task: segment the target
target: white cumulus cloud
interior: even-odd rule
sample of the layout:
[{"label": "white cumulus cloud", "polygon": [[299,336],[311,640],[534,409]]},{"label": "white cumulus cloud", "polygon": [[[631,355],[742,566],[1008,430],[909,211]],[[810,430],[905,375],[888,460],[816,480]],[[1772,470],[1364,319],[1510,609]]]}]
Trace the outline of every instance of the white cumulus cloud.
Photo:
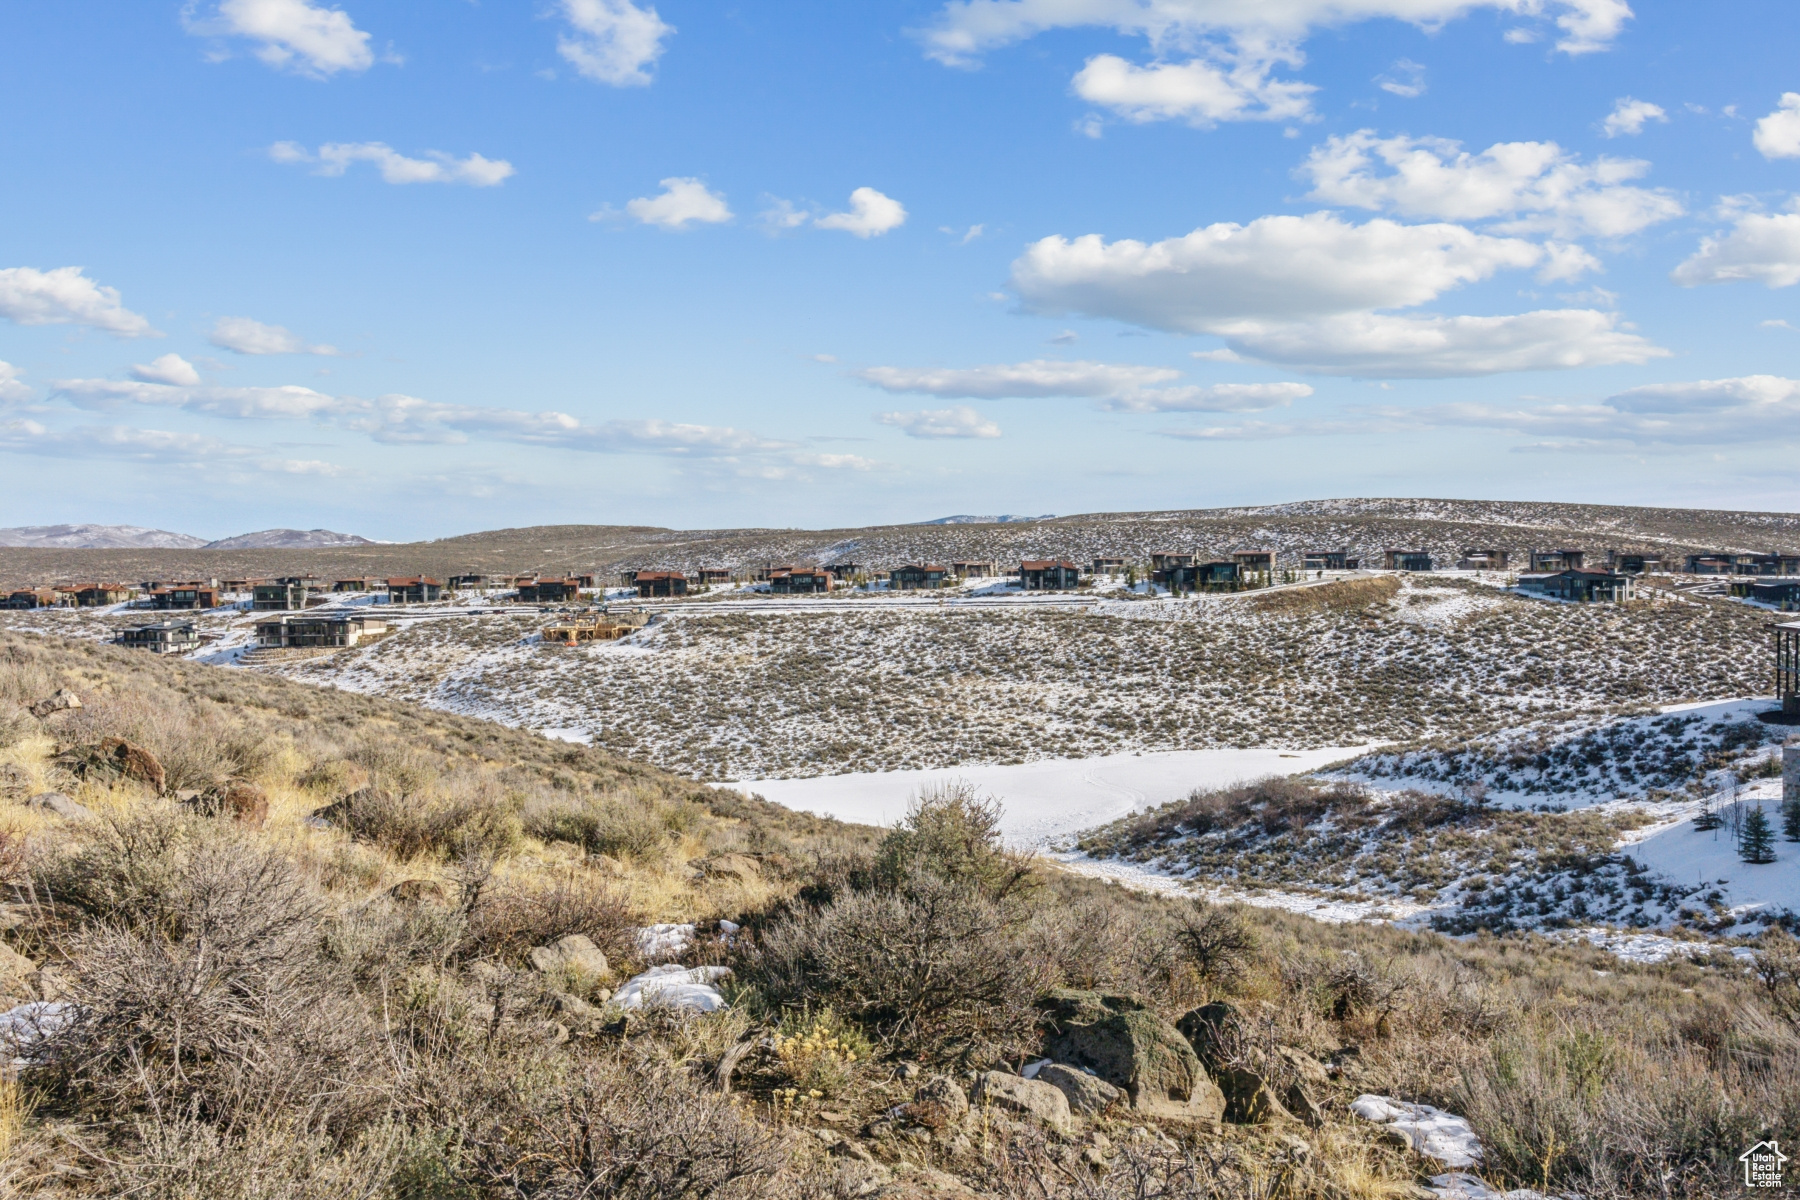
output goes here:
[{"label": "white cumulus cloud", "polygon": [[1753,144],[1763,156],[1770,159],[1800,157],[1800,93],[1788,92],[1782,95],[1777,109],[1756,122],[1753,135]]},{"label": "white cumulus cloud", "polygon": [[516,172],[507,160],[489,159],[475,152],[461,158],[439,151],[427,151],[425,158],[406,157],[382,142],[323,144],[315,154],[295,142],[283,141],[271,145],[268,155],[278,163],[314,165],[314,174],[333,177],[343,176],[354,162],[367,162],[375,164],[385,182],[392,184],[437,183],[485,187],[497,186]]},{"label": "white cumulus cloud", "polygon": [[1155,46],[1181,45],[1218,38],[1247,43],[1290,43],[1303,39],[1315,28],[1382,19],[1405,21],[1429,29],[1483,8],[1529,17],[1552,15],[1561,34],[1557,46],[1566,53],[1579,54],[1607,48],[1633,14],[1625,0],[951,0],[923,36],[929,56],[954,65],[968,65],[988,50],[1056,29],[1090,26],[1106,27],[1124,35],[1143,36]]},{"label": "white cumulus cloud", "polygon": [[310,345],[284,327],[266,324],[247,317],[222,317],[217,319],[208,340],[214,346],[244,355],[269,355],[302,354],[333,356],[339,354],[335,347],[322,344]]},{"label": "white cumulus cloud", "polygon": [[1618,99],[1613,110],[1602,122],[1602,134],[1608,138],[1639,135],[1648,121],[1667,123],[1668,119],[1664,109],[1656,104],[1626,96]]},{"label": "white cumulus cloud", "polygon": [[734,218],[723,194],[710,190],[700,179],[688,177],[670,177],[659,181],[664,191],[657,196],[636,198],[626,203],[626,213],[640,222],[666,229],[681,230],[694,223],[713,224],[728,222]]},{"label": "white cumulus cloud", "polygon": [[155,358],[150,363],[131,366],[130,372],[135,380],[147,382],[177,385],[196,386],[201,384],[201,377],[193,364],[175,353],[168,353]]},{"label": "white cumulus cloud", "polygon": [[1015,364],[992,364],[966,368],[907,368],[880,366],[854,372],[856,378],[889,392],[978,399],[1110,396],[1178,379],[1180,372],[1170,368],[1096,362],[1039,359]]},{"label": "white cumulus cloud", "polygon": [[340,71],[361,72],[375,61],[368,45],[370,34],[357,29],[347,12],[302,0],[221,0],[205,17],[196,17],[191,3],[183,13],[189,32],[203,36],[244,38],[256,43],[255,55],[268,65],[321,79]]},{"label": "white cumulus cloud", "polygon": [[[1304,118],[1309,115],[1310,84],[1269,78],[1274,66],[1302,66],[1301,46],[1313,30],[1381,19],[1401,20],[1429,30],[1483,8],[1530,18],[1552,17],[1559,32],[1557,48],[1572,56],[1606,49],[1633,14],[1625,0],[951,0],[921,36],[929,56],[948,65],[973,66],[987,51],[1052,30],[1082,27],[1106,27],[1119,34],[1144,38],[1156,59],[1143,67],[1111,54],[1090,59],[1074,83],[1077,94],[1136,120],[1178,119],[1202,126],[1225,120]],[[1381,82],[1388,91],[1415,96],[1424,87],[1415,73]],[[1514,32],[1536,36],[1523,26]]]},{"label": "white cumulus cloud", "polygon": [[70,266],[45,271],[27,267],[0,268],[0,316],[22,325],[75,324],[96,328],[121,337],[160,336],[143,316],[123,308],[118,290],[100,285],[84,275],[82,267]]},{"label": "white cumulus cloud", "polygon": [[851,194],[849,211],[824,215],[815,219],[814,224],[819,228],[844,231],[863,239],[881,235],[904,224],[908,214],[901,203],[871,187],[857,187]]},{"label": "white cumulus cloud", "polygon": [[899,428],[908,436],[921,439],[996,438],[1001,436],[1001,428],[969,406],[954,406],[947,409],[882,412],[873,417],[878,423]]},{"label": "white cumulus cloud", "polygon": [[653,81],[649,70],[665,51],[664,40],[677,31],[661,20],[654,6],[639,7],[629,0],[561,0],[560,11],[572,32],[558,38],[558,52],[585,77],[617,87],[644,86]]},{"label": "white cumulus cloud", "polygon": [[1459,221],[1504,220],[1494,228],[1505,233],[1545,233],[1564,238],[1587,236],[1619,237],[1682,214],[1682,204],[1669,192],[1626,185],[1649,170],[1649,162],[1603,157],[1586,164],[1553,142],[1499,143],[1472,155],[1450,140],[1400,136],[1383,138],[1368,129],[1333,137],[1313,149],[1297,173],[1313,184],[1312,199],[1403,215]]},{"label": "white cumulus cloud", "polygon": [[1771,215],[1748,212],[1738,217],[1729,233],[1704,238],[1698,250],[1674,269],[1670,277],[1683,287],[1744,281],[1760,282],[1769,288],[1790,287],[1800,282],[1800,212]]},{"label": "white cumulus cloud", "polygon": [[1257,58],[1218,63],[1198,58],[1180,63],[1160,62],[1141,67],[1115,55],[1103,54],[1090,58],[1071,83],[1078,96],[1135,122],[1178,119],[1204,129],[1222,121],[1304,119],[1309,113],[1313,85],[1269,78],[1275,62]]},{"label": "white cumulus cloud", "polygon": [[1011,282],[1028,309],[1045,314],[1082,313],[1173,332],[1211,332],[1222,323],[1252,319],[1298,319],[1371,309],[1412,306],[1428,302],[1449,289],[1488,278],[1499,270],[1528,268],[1543,263],[1547,251],[1530,241],[1481,234],[1454,224],[1405,225],[1380,218],[1355,226],[1328,212],[1302,216],[1264,216],[1247,224],[1219,223],[1153,244],[1125,239],[1109,243],[1096,234],[1070,239],[1053,235],[1032,244],[1012,266]]},{"label": "white cumulus cloud", "polygon": [[1317,321],[1294,323],[1245,322],[1221,329],[1230,348],[1242,356],[1318,374],[1374,378],[1447,378],[1529,370],[1560,369],[1641,363],[1670,353],[1620,326],[1618,315],[1582,308],[1497,316],[1413,316],[1371,313],[1342,314]]},{"label": "white cumulus cloud", "polygon": [[31,388],[20,380],[22,371],[10,364],[0,360],[0,402],[19,402],[29,399],[32,394]]}]

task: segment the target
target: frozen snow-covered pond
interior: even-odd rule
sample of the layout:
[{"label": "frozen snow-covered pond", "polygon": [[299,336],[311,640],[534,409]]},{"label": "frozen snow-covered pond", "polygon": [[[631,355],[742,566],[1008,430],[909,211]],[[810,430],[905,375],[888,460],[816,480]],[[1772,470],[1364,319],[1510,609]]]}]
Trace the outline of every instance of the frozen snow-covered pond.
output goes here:
[{"label": "frozen snow-covered pond", "polygon": [[1217,787],[1270,776],[1306,772],[1365,753],[1367,746],[1293,751],[1269,748],[1180,751],[1044,760],[1014,765],[987,765],[887,772],[869,772],[799,779],[748,780],[727,785],[792,808],[864,824],[893,825],[905,815],[909,804],[922,788],[963,780],[1004,803],[1003,833],[1015,846],[1047,847],[1078,832],[1140,810],[1182,798],[1197,787]]}]

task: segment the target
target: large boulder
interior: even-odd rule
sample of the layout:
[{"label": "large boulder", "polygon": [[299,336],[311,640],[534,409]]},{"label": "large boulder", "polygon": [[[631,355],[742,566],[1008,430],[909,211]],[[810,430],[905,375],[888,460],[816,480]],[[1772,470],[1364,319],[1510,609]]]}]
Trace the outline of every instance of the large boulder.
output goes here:
[{"label": "large boulder", "polygon": [[1044,998],[1044,1053],[1058,1062],[1089,1071],[1126,1093],[1133,1111],[1155,1118],[1217,1124],[1225,1110],[1224,1094],[1213,1083],[1192,1048],[1175,1027],[1133,997],[1058,988]]},{"label": "large boulder", "polygon": [[1035,1077],[1039,1080],[1048,1083],[1062,1091],[1072,1111],[1084,1115],[1094,1115],[1103,1112],[1125,1097],[1123,1091],[1092,1074],[1064,1064],[1053,1063],[1041,1068]]},{"label": "large boulder", "polygon": [[106,737],[96,744],[78,746],[59,756],[56,763],[79,777],[126,778],[147,784],[159,793],[166,789],[166,776],[163,766],[149,750],[117,737]]},{"label": "large boulder", "polygon": [[1191,1010],[1178,1019],[1175,1027],[1187,1040],[1204,1066],[1211,1070],[1217,1070],[1230,1059],[1228,1045],[1242,1031],[1242,1018],[1235,1006],[1223,1001],[1216,1001]]},{"label": "large boulder", "polygon": [[914,1122],[935,1129],[952,1129],[961,1125],[969,1110],[969,1101],[961,1086],[954,1079],[940,1075],[929,1079],[917,1089],[906,1111],[907,1117]]},{"label": "large boulder", "polygon": [[60,792],[43,792],[30,797],[24,802],[27,806],[40,811],[50,813],[65,820],[87,820],[93,815],[89,809]]},{"label": "large boulder", "polygon": [[1261,1075],[1253,1071],[1240,1068],[1226,1068],[1213,1075],[1226,1098],[1225,1119],[1236,1124],[1253,1124],[1257,1125],[1293,1123],[1296,1119],[1283,1105]]},{"label": "large boulder", "polygon": [[244,780],[231,780],[195,794],[188,802],[195,810],[210,816],[224,816],[251,829],[261,829],[266,821],[270,808],[266,792],[257,784]]},{"label": "large boulder", "polygon": [[582,990],[596,983],[603,983],[610,979],[610,966],[604,953],[587,937],[581,934],[569,934],[551,944],[532,949],[528,956],[534,970],[544,974],[572,977]]},{"label": "large boulder", "polygon": [[66,688],[59,690],[50,696],[32,705],[30,711],[33,716],[43,719],[63,711],[78,710],[84,706],[76,694]]},{"label": "large boulder", "polygon": [[1013,1112],[1036,1120],[1059,1133],[1068,1134],[1072,1128],[1072,1115],[1064,1093],[1050,1084],[998,1071],[988,1071],[978,1077],[972,1096],[974,1102]]}]

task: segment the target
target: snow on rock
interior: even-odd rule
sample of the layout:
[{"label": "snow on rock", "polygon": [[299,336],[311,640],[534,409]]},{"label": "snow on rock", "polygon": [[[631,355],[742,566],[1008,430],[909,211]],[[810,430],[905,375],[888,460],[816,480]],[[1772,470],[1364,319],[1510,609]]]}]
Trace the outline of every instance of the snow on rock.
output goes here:
[{"label": "snow on rock", "polygon": [[0,1045],[14,1051],[11,1061],[14,1068],[34,1063],[33,1048],[68,1025],[77,1015],[76,1005],[60,1001],[34,1001],[16,1006],[0,1015]]},{"label": "snow on rock", "polygon": [[629,980],[617,990],[611,1002],[622,1009],[666,1008],[695,1013],[710,1013],[726,1007],[727,1002],[713,984],[732,973],[730,968],[719,966],[683,967],[678,964],[667,964],[655,967]]},{"label": "snow on rock", "polygon": [[1378,1095],[1364,1094],[1349,1105],[1352,1113],[1366,1120],[1382,1124],[1406,1137],[1414,1150],[1424,1156],[1435,1159],[1452,1168],[1468,1167],[1479,1163],[1482,1152],[1479,1140],[1465,1119],[1427,1105],[1409,1103]]},{"label": "snow on rock", "polygon": [[684,953],[695,938],[695,925],[691,923],[663,923],[641,928],[636,932],[636,943],[639,951],[645,959],[672,958]]}]

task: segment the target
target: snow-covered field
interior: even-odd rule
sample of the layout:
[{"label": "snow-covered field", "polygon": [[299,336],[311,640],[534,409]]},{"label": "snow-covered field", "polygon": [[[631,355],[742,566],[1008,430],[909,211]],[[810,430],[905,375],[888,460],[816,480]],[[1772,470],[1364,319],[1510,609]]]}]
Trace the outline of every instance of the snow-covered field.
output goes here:
[{"label": "snow-covered field", "polygon": [[791,808],[861,823],[891,825],[903,817],[914,797],[929,789],[963,781],[1003,804],[1002,832],[1015,846],[1052,849],[1078,832],[1140,810],[1183,797],[1197,787],[1218,787],[1270,776],[1307,771],[1360,754],[1366,747],[1304,750],[1224,749],[1098,756],[1084,759],[1046,759],[1023,764],[953,767],[908,771],[855,773],[800,779],[750,780],[731,785]]}]

